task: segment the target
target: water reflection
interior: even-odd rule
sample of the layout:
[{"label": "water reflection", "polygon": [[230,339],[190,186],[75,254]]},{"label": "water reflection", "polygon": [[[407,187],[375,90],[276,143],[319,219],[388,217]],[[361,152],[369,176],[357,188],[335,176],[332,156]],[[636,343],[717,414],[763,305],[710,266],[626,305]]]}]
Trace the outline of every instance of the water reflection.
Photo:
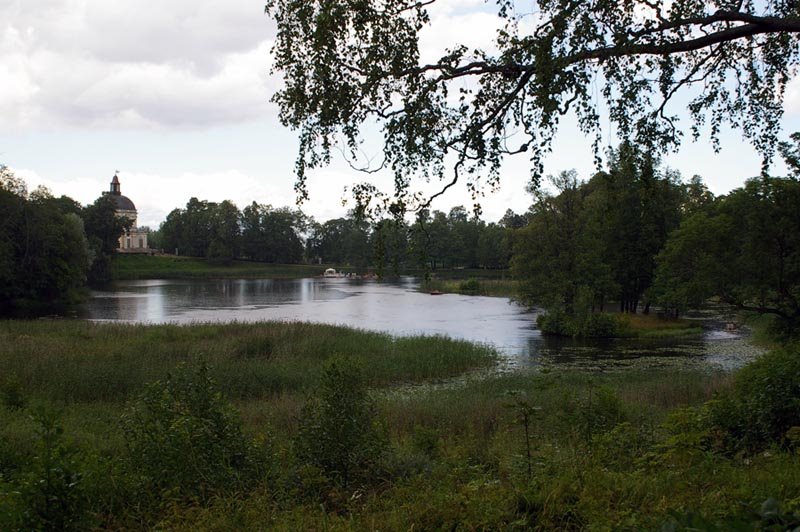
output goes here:
[{"label": "water reflection", "polygon": [[176,323],[279,320],[327,323],[387,332],[398,335],[419,334],[436,334],[491,344],[507,356],[511,366],[575,366],[606,369],[646,362],[651,365],[689,359],[693,362],[734,368],[753,355],[753,348],[741,336],[712,331],[702,337],[677,342],[673,340],[579,340],[542,337],[534,327],[535,315],[507,299],[449,294],[434,296],[416,291],[417,283],[414,278],[403,278],[393,283],[315,278],[290,280],[236,280],[180,281],[150,280],[118,283],[111,292],[96,292],[82,310],[82,316],[89,319],[149,323]]}]

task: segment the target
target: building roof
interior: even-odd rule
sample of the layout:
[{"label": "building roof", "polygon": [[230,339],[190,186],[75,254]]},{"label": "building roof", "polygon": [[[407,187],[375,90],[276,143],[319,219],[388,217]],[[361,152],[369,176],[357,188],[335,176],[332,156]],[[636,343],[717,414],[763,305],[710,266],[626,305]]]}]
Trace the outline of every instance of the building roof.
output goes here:
[{"label": "building roof", "polygon": [[111,194],[111,196],[114,200],[116,205],[116,209],[119,210],[136,211],[136,208],[134,204],[128,197],[123,195]]},{"label": "building roof", "polygon": [[121,186],[116,172],[112,179],[109,193],[115,202],[117,211],[136,211],[136,208],[133,202],[127,197],[121,194]]}]

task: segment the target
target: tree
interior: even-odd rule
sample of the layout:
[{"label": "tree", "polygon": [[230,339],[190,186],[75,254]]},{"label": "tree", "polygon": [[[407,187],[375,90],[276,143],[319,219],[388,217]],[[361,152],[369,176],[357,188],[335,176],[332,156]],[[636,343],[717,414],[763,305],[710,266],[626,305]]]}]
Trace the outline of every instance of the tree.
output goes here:
[{"label": "tree", "polygon": [[111,258],[118,248],[120,236],[131,227],[133,221],[125,217],[116,216],[116,203],[111,195],[102,195],[94,203],[83,208],[80,214],[83,219],[90,247],[92,251],[92,262],[88,277],[89,284],[102,284],[111,281]]},{"label": "tree", "polygon": [[209,245],[206,251],[206,256],[219,260],[230,260],[239,255],[240,220],[241,214],[236,206],[230,200],[225,200],[217,205],[215,203],[210,215],[210,225],[211,237]]},{"label": "tree", "polygon": [[[618,149],[609,151],[609,168],[607,172],[600,172],[590,181],[591,197],[587,211],[588,220],[585,229],[592,234],[586,241],[586,246],[602,246],[597,250],[600,260],[610,269],[617,292],[604,294],[619,301],[621,312],[636,312],[646,290],[652,282],[655,269],[654,259],[665,243],[669,232],[676,228],[680,222],[683,188],[676,173],[670,170],[660,171],[658,161],[650,154],[646,153],[624,142]],[[650,309],[646,303],[645,311]]]},{"label": "tree", "polygon": [[661,303],[675,311],[699,306],[712,295],[740,309],[774,315],[785,332],[796,331],[800,323],[800,198],[800,183],[794,178],[761,177],[749,180],[744,186],[719,199],[710,213],[698,213],[688,218],[670,237],[664,250],[658,257],[658,268],[654,292]]},{"label": "tree", "polygon": [[57,207],[61,200],[56,200],[44,189],[38,189],[28,194],[24,181],[17,178],[6,167],[0,167],[0,211],[3,215],[0,219],[0,311],[7,311],[30,304],[67,302],[77,298],[77,291],[84,285],[90,261],[90,252],[82,219],[73,212],[63,214]]},{"label": "tree", "polygon": [[507,268],[509,263],[511,252],[509,244],[509,230],[495,223],[491,223],[482,228],[478,239],[476,251],[476,258],[479,264],[485,268]]},{"label": "tree", "polygon": [[588,288],[585,283],[592,277],[585,270],[587,266],[600,263],[599,258],[584,255],[593,248],[583,245],[588,233],[584,230],[586,189],[577,178],[576,171],[564,171],[551,179],[559,194],[554,196],[538,191],[532,208],[529,224],[520,230],[515,241],[515,252],[512,263],[514,274],[523,281],[521,289],[523,300],[530,304],[541,305],[549,311],[563,312],[570,316],[584,309],[576,308],[579,292]]},{"label": "tree", "polygon": [[[437,60],[426,64],[420,60],[420,31],[430,23],[429,7],[437,0],[308,0],[267,0],[265,11],[278,22],[273,69],[283,74],[285,85],[275,96],[282,123],[300,132],[296,189],[301,200],[307,197],[306,170],[329,163],[332,149],[341,147],[353,166],[361,167],[362,129],[377,122],[383,133],[382,157],[376,167],[389,169],[394,174],[393,212],[414,201],[411,179],[435,177],[444,182],[440,195],[463,176],[474,193],[498,183],[501,162],[506,156],[525,152],[530,157],[532,181],[538,186],[544,160],[563,115],[574,112],[582,132],[593,137],[595,154],[599,163],[604,108],[619,137],[656,154],[676,147],[683,137],[677,110],[688,110],[694,140],[706,125],[713,146],[719,149],[719,132],[725,123],[741,130],[762,155],[765,166],[770,162],[780,128],[785,88],[799,62],[800,13],[795,1],[714,0],[706,3],[695,0],[554,0],[530,2],[530,12],[520,12],[512,0],[499,0],[496,5],[501,27],[489,48],[473,50],[456,42]],[[374,186],[364,185],[355,188],[357,198],[376,196]],[[680,91],[686,92],[689,104],[672,102]]]}]

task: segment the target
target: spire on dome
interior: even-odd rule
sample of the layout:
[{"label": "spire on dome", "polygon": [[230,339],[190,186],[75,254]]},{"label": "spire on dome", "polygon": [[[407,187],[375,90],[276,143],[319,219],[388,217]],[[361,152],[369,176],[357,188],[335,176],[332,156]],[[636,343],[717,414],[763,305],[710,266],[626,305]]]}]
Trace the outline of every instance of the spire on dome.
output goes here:
[{"label": "spire on dome", "polygon": [[111,182],[110,193],[114,195],[121,195],[121,189],[120,182],[117,175],[118,171],[115,171],[115,173],[113,177]]}]

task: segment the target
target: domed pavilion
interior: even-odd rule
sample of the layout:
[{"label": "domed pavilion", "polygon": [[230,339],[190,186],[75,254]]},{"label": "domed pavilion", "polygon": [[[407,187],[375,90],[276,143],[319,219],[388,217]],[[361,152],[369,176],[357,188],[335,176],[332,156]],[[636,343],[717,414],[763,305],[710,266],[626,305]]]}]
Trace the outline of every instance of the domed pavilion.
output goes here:
[{"label": "domed pavilion", "polygon": [[119,241],[118,251],[128,253],[146,253],[150,252],[147,240],[148,232],[146,228],[141,228],[137,227],[137,211],[135,206],[131,199],[126,196],[122,195],[120,182],[116,172],[110,184],[110,191],[106,193],[112,197],[116,205],[116,215],[120,217],[125,217],[133,221],[130,229],[120,236]]}]

